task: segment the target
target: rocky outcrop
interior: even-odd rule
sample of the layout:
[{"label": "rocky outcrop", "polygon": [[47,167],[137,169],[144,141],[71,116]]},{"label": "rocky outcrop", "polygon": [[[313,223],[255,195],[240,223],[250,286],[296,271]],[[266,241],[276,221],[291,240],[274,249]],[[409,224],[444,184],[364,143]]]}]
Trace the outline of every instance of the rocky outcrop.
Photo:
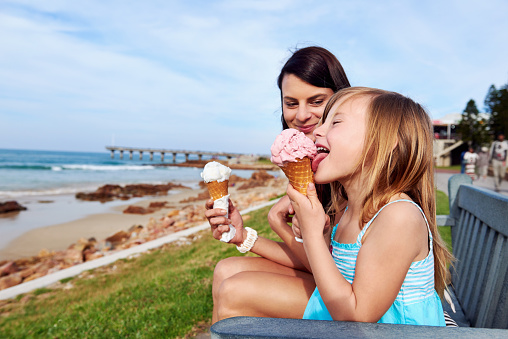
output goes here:
[{"label": "rocky outcrop", "polygon": [[259,171],[257,171],[253,173],[252,172],[251,178],[238,187],[239,190],[243,190],[256,187],[261,187],[266,185],[269,180],[274,179],[274,176],[270,175],[270,174],[263,170]]},{"label": "rocky outcrop", "polygon": [[7,201],[3,203],[0,203],[0,214],[5,213],[20,211],[27,210],[27,208],[21,205],[16,201]]},{"label": "rocky outcrop", "polygon": [[123,212],[123,213],[130,214],[141,214],[141,215],[153,213],[165,207],[167,203],[167,202],[163,201],[165,202],[151,202],[147,208],[141,207],[143,206],[138,206],[132,205],[127,207]]},{"label": "rocky outcrop", "polygon": [[104,202],[116,199],[127,200],[134,197],[166,195],[169,190],[175,189],[189,189],[189,188],[180,184],[167,183],[167,184],[154,185],[146,184],[136,184],[123,186],[117,185],[105,185],[100,187],[94,192],[89,193],[79,192],[75,195],[77,199],[89,201],[99,201]]},{"label": "rocky outcrop", "polygon": [[[9,261],[0,262],[0,290],[14,286],[72,266],[77,264],[96,259],[117,251],[126,249],[169,234],[178,232],[197,225],[206,221],[204,204],[200,203],[188,203],[190,204],[178,209],[173,209],[165,213],[159,218],[150,218],[146,225],[135,225],[126,230],[116,232],[102,241],[98,241],[94,238],[86,239],[80,239],[63,251],[55,251],[41,250],[37,256]],[[274,192],[280,192],[284,190],[286,181],[276,185],[277,190],[269,190],[260,192],[252,191],[234,195],[233,202],[239,210],[273,199],[278,195]],[[250,179],[240,179],[236,182],[264,181],[264,186],[273,185],[278,181],[273,181],[263,173],[254,174]],[[147,209],[166,207],[166,202],[156,202],[149,205]],[[114,185],[110,185],[110,192],[118,192]],[[202,194],[207,196],[203,199],[208,199],[208,192],[206,191]],[[244,215],[245,220],[249,217]]]},{"label": "rocky outcrop", "polygon": [[[245,190],[251,188],[267,186],[271,180],[276,178],[271,175],[264,170],[258,170],[260,171],[253,172],[250,179],[240,177],[234,174],[230,176],[229,185],[231,187],[237,186],[239,190]],[[209,199],[210,197],[207,191],[202,192],[195,197],[190,197],[186,199],[180,202],[192,202]],[[200,187],[205,188],[206,184],[201,181],[200,183]]]}]

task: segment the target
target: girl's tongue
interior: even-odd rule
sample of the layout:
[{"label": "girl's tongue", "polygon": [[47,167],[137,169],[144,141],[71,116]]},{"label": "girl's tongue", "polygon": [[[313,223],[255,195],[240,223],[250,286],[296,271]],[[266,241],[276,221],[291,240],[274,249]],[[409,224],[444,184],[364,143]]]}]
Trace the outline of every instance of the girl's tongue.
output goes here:
[{"label": "girl's tongue", "polygon": [[312,162],[312,171],[315,172],[316,172],[319,165],[321,161],[325,159],[328,155],[328,153],[318,153],[314,158]]}]

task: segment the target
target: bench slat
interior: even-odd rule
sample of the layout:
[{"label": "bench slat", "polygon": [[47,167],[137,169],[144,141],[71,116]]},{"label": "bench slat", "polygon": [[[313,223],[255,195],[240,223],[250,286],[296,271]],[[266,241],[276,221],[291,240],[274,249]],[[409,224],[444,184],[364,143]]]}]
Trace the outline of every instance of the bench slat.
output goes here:
[{"label": "bench slat", "polygon": [[474,291],[477,291],[481,286],[478,277],[482,268],[480,264],[482,256],[484,256],[486,251],[487,251],[485,242],[486,236],[488,230],[488,226],[482,223],[480,228],[477,245],[476,249],[477,255],[473,257],[471,276],[476,277],[476,279],[470,279],[469,287],[464,298],[462,303],[464,308],[470,308],[472,301],[472,295],[474,295]]},{"label": "bench slat", "polygon": [[[501,291],[499,298],[500,301],[498,305],[494,319],[493,327],[502,327],[504,326],[497,326],[497,324],[506,324],[508,321],[508,266],[508,260],[505,256],[504,263],[505,264],[504,271],[499,271],[500,277],[498,278],[498,282],[500,286],[496,287]],[[508,250],[506,242],[506,237],[505,240],[505,247],[504,251],[505,255]],[[508,328],[506,325],[504,328]]]},{"label": "bench slat", "polygon": [[[505,237],[499,234],[498,235],[496,241],[494,250],[491,257],[492,262],[489,268],[489,274],[487,278],[481,303],[478,316],[477,323],[479,327],[492,327],[497,310],[498,309],[490,306],[495,304],[499,299],[501,292],[501,287],[498,283],[499,273],[502,272],[502,273],[506,272],[507,267],[506,263],[508,259],[506,251],[503,252],[504,246],[506,242]],[[504,319],[506,323],[508,323],[508,319]]]},{"label": "bench slat", "polygon": [[[479,288],[472,295],[472,301],[471,306],[467,308],[472,311],[468,311],[470,319],[477,319],[479,315],[479,310],[481,306],[481,301],[485,291],[484,287],[485,285],[485,281],[488,276],[489,263],[495,238],[496,233],[494,229],[489,228],[487,232],[488,232],[487,239],[485,243],[485,249],[483,253],[481,253],[482,258],[480,263],[478,276],[474,277],[478,282]],[[477,322],[475,320],[474,324]]]},{"label": "bench slat", "polygon": [[[478,254],[476,249],[478,244],[477,242],[477,238],[479,231],[480,224],[480,220],[475,218],[472,215],[471,221],[473,225],[471,231],[468,235],[468,247],[465,251],[465,255],[462,261],[462,270],[461,277],[472,277],[472,267],[473,255]],[[461,286],[459,294],[463,295],[467,297],[471,290],[470,286],[471,286],[474,279],[466,279]],[[460,300],[466,300],[464,298]]]}]

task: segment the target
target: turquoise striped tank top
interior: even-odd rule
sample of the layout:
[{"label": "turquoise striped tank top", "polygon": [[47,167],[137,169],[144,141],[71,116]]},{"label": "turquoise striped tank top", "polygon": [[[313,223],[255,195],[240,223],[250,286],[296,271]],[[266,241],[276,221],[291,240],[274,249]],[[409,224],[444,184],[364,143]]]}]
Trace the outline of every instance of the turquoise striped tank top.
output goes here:
[{"label": "turquoise striped tank top", "polygon": [[[432,244],[432,237],[427,220],[420,207],[411,200],[401,199],[389,203],[382,207],[366,225],[359,234],[355,243],[351,244],[343,244],[333,240],[337,227],[335,226],[332,233],[331,250],[333,258],[337,267],[347,281],[352,284],[355,275],[356,259],[362,245],[361,241],[363,236],[379,213],[388,205],[398,202],[408,202],[414,204],[421,212],[426,222],[429,234],[429,253],[427,257],[411,264],[400,290],[393,304],[377,323],[409,324],[441,326],[445,326],[444,315],[441,302],[434,288],[434,258]],[[326,307],[316,287],[307,305],[303,319],[333,320]]]}]

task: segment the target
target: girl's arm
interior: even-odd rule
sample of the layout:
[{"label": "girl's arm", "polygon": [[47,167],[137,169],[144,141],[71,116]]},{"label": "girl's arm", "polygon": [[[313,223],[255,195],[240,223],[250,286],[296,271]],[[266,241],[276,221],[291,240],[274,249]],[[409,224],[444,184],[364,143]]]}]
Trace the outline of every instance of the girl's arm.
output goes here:
[{"label": "girl's arm", "polygon": [[[246,238],[247,232],[243,227],[243,220],[239,212],[230,200],[229,205],[229,220],[225,216],[227,211],[217,208],[213,210],[213,200],[209,199],[205,205],[206,210],[205,214],[210,224],[213,237],[219,240],[223,232],[229,231],[229,224],[234,225],[236,232],[235,236],[229,243],[240,246]],[[263,237],[259,237],[250,251],[279,264],[292,268],[306,271],[305,267],[298,258],[285,243],[277,242]]]},{"label": "girl's arm", "polygon": [[325,223],[324,212],[318,201],[313,185],[309,185],[308,199],[289,186],[287,192],[300,219],[300,224],[304,239],[304,244],[318,289],[325,304],[333,319],[347,321],[377,322],[393,303],[401,287],[411,263],[418,257],[424,258],[428,253],[428,235],[426,225],[419,211],[411,204],[398,203],[386,207],[378,216],[369,228],[370,232],[363,243],[357,258],[355,277],[352,285],[345,279],[337,268],[331,256],[327,245],[320,235]]}]

